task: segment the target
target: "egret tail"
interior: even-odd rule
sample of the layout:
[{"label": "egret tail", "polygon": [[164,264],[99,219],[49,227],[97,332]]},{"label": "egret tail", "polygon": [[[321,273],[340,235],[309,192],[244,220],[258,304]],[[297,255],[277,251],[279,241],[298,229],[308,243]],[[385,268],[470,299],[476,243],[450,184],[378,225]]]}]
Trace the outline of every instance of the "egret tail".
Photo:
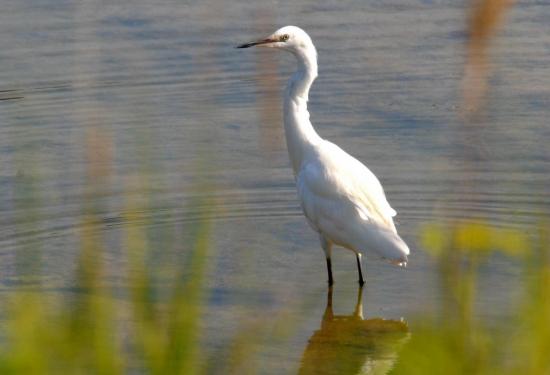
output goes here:
[{"label": "egret tail", "polygon": [[362,231],[362,247],[369,251],[374,250],[378,255],[394,264],[401,266],[406,266],[410,252],[409,248],[402,238],[397,233],[381,228],[369,227]]}]

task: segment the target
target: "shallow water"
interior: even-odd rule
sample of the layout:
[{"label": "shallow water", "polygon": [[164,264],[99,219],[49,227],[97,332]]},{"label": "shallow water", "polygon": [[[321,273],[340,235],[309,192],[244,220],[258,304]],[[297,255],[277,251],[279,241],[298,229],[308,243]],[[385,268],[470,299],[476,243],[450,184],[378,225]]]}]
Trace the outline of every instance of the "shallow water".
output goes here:
[{"label": "shallow water", "polygon": [[[408,269],[398,269],[367,255],[367,286],[363,292],[364,318],[406,319],[439,305],[433,264],[420,246],[417,235],[423,224],[434,221],[481,220],[497,226],[527,228],[550,211],[550,155],[548,151],[550,94],[549,8],[542,3],[517,2],[492,48],[493,61],[489,99],[483,114],[471,124],[460,120],[460,82],[463,66],[465,5],[449,1],[352,1],[323,5],[306,1],[264,5],[248,2],[161,2],[155,5],[142,1],[109,5],[99,2],[24,1],[6,3],[0,15],[0,62],[0,288],[6,292],[23,282],[62,292],[72,287],[80,229],[87,213],[93,212],[107,251],[109,284],[122,285],[127,275],[121,237],[125,227],[132,224],[126,216],[129,199],[140,208],[142,221],[155,245],[153,260],[160,267],[168,267],[182,255],[187,229],[204,216],[213,220],[214,230],[204,313],[205,348],[223,358],[226,344],[259,321],[264,326],[284,321],[291,327],[281,338],[261,340],[256,349],[263,373],[297,372],[309,339],[320,326],[326,304],[325,263],[316,236],[308,226],[298,205],[282,131],[281,94],[285,81],[294,68],[292,58],[272,51],[234,50],[235,45],[293,23],[307,30],[318,47],[320,74],[309,97],[312,121],[322,136],[333,141],[367,164],[379,176],[392,206],[398,211],[398,231],[413,248]],[[497,256],[482,271],[478,315],[491,317],[508,314],[516,289],[518,270],[513,261]],[[335,273],[334,308],[337,314],[352,314],[357,296],[355,264],[351,252],[335,250],[333,263]],[[40,257],[41,262],[21,264],[22,253]],[[195,197],[207,197],[204,207],[188,209]],[[214,186],[212,190],[197,189],[198,184]]]}]

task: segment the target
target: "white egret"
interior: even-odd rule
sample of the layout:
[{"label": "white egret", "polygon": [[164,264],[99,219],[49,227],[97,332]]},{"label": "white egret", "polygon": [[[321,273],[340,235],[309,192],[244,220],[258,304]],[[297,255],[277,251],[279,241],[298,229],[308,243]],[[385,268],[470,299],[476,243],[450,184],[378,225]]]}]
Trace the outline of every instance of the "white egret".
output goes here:
[{"label": "white egret", "polygon": [[333,244],[352,250],[356,255],[360,286],[364,284],[361,262],[362,252],[368,249],[374,251],[384,258],[399,266],[405,266],[408,259],[409,248],[397,233],[393,220],[396,214],[387,201],[382,187],[378,179],[366,166],[334,144],[320,137],[311,124],[307,107],[309,90],[318,73],[316,48],[308,34],[300,28],[293,26],[285,26],[266,38],[237,46],[237,48],[246,48],[254,46],[275,48],[290,52],[296,57],[299,67],[289,80],[284,97],[284,125],[287,148],[294,172],[299,198],[305,215],[313,229],[319,233],[322,248],[326,257],[329,285],[333,284],[331,261],[331,254]]}]

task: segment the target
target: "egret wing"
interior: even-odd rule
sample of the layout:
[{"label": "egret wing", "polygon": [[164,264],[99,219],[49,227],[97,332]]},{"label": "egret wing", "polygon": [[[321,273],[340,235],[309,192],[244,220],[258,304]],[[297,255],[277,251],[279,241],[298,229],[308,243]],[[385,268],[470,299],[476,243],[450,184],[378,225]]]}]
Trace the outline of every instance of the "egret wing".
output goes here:
[{"label": "egret wing", "polygon": [[[356,159],[331,142],[324,141],[319,150],[318,157],[309,162],[305,163],[297,176],[298,190],[307,191],[309,195],[315,196],[318,201],[324,200],[326,205],[336,211],[332,214],[341,215],[339,211],[353,209],[364,219],[392,230],[396,232],[392,217],[397,214],[387,201],[382,187],[378,179],[369,169]],[[300,193],[302,200],[311,201],[312,197],[305,197]],[[327,210],[324,215],[332,215]],[[332,205],[326,204],[332,201]]]}]

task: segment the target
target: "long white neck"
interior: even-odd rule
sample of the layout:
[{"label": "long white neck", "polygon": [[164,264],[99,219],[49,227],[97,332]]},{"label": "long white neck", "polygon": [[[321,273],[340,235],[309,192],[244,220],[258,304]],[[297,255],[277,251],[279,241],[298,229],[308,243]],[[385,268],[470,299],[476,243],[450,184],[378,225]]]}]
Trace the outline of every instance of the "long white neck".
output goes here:
[{"label": "long white neck", "polygon": [[322,140],[313,127],[309,119],[309,113],[307,109],[308,96],[310,88],[317,75],[317,56],[314,46],[293,53],[298,61],[298,70],[293,74],[288,83],[285,94],[284,105],[284,123],[287,148],[294,172],[298,173],[304,159],[314,146]]}]

